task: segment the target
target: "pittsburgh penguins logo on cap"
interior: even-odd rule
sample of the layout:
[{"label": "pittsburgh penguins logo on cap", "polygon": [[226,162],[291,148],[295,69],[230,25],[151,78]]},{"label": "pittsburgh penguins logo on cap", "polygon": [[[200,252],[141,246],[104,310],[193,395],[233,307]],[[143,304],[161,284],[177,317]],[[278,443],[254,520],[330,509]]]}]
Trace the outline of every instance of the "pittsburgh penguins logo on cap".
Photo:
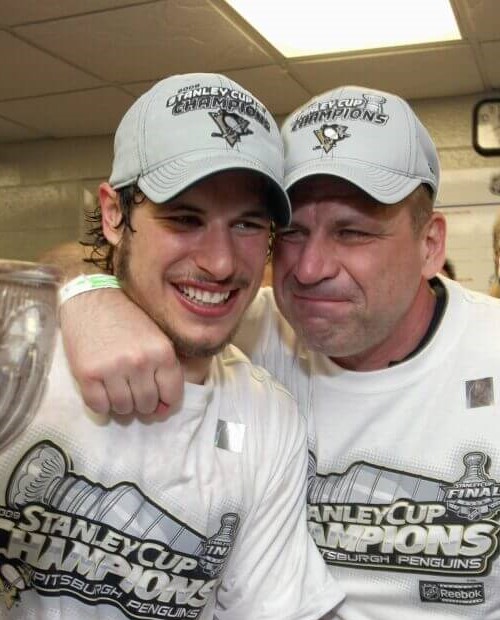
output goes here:
[{"label": "pittsburgh penguins logo on cap", "polygon": [[335,124],[324,124],[318,129],[314,130],[314,134],[320,143],[320,145],[314,147],[314,150],[322,148],[326,154],[340,141],[350,136],[347,132],[348,127],[346,126]]},{"label": "pittsburgh penguins logo on cap", "polygon": [[241,136],[254,134],[248,127],[250,122],[239,115],[235,113],[227,112],[221,109],[217,112],[210,112],[209,114],[220,129],[220,133],[214,132],[210,135],[214,137],[223,137],[232,148],[236,143],[241,141]]}]

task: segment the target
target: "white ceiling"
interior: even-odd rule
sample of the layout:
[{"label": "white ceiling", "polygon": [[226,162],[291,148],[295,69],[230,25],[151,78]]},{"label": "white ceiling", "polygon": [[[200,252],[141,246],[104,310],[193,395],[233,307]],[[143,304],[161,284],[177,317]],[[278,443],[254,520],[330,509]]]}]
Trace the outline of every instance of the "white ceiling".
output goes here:
[{"label": "white ceiling", "polygon": [[[0,142],[114,133],[118,121],[134,99],[158,79],[174,73],[211,71],[225,73],[252,91],[278,116],[285,115],[313,95],[340,84],[358,84],[396,92],[408,99],[432,98],[491,92],[500,88],[500,0],[451,0],[463,37],[463,42],[355,54],[351,53],[324,57],[320,60],[287,60],[250,28],[221,0],[0,0]],[[345,23],[346,29],[357,25]],[[339,0],[339,21],[342,5]]]}]

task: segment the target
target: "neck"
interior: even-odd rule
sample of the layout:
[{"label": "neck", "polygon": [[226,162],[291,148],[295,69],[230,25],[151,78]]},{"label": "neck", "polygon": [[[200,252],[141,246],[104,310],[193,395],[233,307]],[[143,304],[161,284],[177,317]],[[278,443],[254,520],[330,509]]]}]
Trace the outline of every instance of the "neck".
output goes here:
[{"label": "neck", "polygon": [[368,350],[356,355],[340,359],[333,359],[338,365],[349,370],[358,371],[372,371],[386,368],[392,363],[403,360],[415,350],[427,332],[432,319],[436,302],[435,295],[427,280],[422,280],[411,306],[387,339]]},{"label": "neck", "polygon": [[183,371],[184,381],[195,384],[203,384],[205,381],[209,372],[212,357],[188,358],[179,356],[179,361]]}]

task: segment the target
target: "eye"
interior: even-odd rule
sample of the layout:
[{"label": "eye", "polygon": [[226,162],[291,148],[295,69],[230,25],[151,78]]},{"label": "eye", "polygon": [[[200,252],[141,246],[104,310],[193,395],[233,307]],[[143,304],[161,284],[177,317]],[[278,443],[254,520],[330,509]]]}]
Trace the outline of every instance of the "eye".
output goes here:
[{"label": "eye", "polygon": [[369,232],[363,230],[347,228],[338,230],[336,234],[337,238],[341,241],[348,242],[353,242],[353,243],[366,241],[372,238],[373,234]]},{"label": "eye", "polygon": [[181,230],[186,230],[196,228],[204,224],[200,216],[189,214],[183,215],[171,215],[157,218],[167,226],[173,228]]},{"label": "eye", "polygon": [[239,231],[244,232],[251,232],[265,230],[269,230],[270,226],[270,221],[266,218],[248,218],[239,220],[233,224],[233,228]]},{"label": "eye", "polygon": [[303,240],[306,236],[306,231],[303,229],[298,227],[290,226],[290,227],[278,229],[276,232],[276,241],[293,242],[299,242]]}]

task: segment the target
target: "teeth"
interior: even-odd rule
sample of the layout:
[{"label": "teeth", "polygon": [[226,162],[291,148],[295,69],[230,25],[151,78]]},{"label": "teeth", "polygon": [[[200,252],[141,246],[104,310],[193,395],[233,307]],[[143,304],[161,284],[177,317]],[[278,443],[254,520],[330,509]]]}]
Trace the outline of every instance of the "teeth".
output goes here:
[{"label": "teeth", "polygon": [[230,292],[211,292],[195,288],[191,286],[183,286],[179,286],[179,290],[190,299],[200,303],[212,305],[220,304],[226,302],[230,295]]}]

